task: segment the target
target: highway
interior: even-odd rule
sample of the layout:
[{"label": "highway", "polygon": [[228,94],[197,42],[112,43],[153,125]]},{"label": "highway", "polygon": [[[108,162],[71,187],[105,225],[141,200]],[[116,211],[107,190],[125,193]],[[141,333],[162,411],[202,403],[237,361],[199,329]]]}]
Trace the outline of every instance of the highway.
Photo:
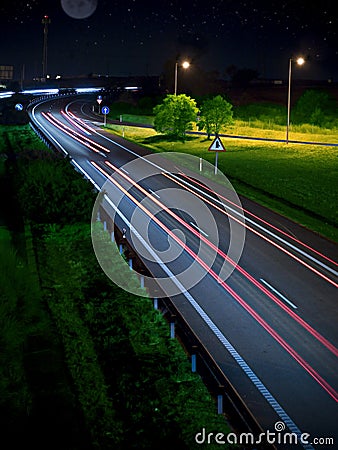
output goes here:
[{"label": "highway", "polygon": [[[29,109],[31,120],[55,147],[72,158],[72,164],[100,190],[104,187],[103,204],[120,229],[126,228],[126,238],[138,251],[147,267],[213,356],[264,430],[275,432],[275,423],[300,437],[303,432],[308,434],[296,445],[275,442],[276,448],[334,448],[338,441],[338,373],[337,369],[338,343],[337,321],[338,317],[337,296],[338,278],[337,245],[249,200],[241,198],[243,209],[231,190],[194,172],[186,165],[159,155],[149,156],[149,151],[100,129],[91,109],[92,101],[82,97],[64,97],[36,101]],[[147,280],[149,292],[156,287],[151,280]],[[326,444],[316,445],[317,438],[327,439]]]}]

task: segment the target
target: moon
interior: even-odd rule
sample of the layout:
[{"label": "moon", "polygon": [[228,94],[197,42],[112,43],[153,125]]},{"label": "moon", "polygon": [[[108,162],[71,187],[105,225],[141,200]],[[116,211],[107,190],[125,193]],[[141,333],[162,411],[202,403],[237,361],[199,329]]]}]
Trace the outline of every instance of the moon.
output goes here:
[{"label": "moon", "polygon": [[97,7],[97,0],[61,0],[61,5],[65,13],[71,17],[75,19],[84,19],[92,15],[95,11]]}]

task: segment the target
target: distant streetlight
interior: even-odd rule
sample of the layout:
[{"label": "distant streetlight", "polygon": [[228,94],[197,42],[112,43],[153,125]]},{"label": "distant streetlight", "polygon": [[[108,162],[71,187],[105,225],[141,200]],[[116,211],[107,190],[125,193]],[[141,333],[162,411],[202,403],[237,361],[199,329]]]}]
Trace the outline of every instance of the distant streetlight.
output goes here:
[{"label": "distant streetlight", "polygon": [[[289,137],[290,117],[290,110],[291,90],[291,80],[292,66],[292,62],[294,61],[291,57],[289,60],[289,69],[288,88],[288,95],[287,114],[287,119],[286,138],[286,144],[290,143],[289,142]],[[305,62],[304,58],[300,57],[296,59],[296,63],[301,66],[305,63]]]},{"label": "distant streetlight", "polygon": [[42,24],[44,25],[44,34],[43,49],[42,68],[42,77],[44,78],[46,77],[47,69],[47,52],[48,30],[48,26],[51,22],[50,18],[46,15],[45,15],[42,20]]},{"label": "distant streetlight", "polygon": [[[177,81],[178,65],[178,61],[176,61],[175,66],[175,87],[174,94],[176,97],[177,93]],[[190,64],[188,61],[185,61],[180,65],[185,69],[189,68]]]}]

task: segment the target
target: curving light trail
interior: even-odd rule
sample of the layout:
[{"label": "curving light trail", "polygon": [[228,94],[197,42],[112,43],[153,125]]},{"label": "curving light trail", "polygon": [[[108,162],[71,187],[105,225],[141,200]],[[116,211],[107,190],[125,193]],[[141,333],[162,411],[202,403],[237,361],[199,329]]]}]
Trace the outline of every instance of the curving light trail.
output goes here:
[{"label": "curving light trail", "polygon": [[249,305],[229,286],[225,282],[219,278],[218,274],[211,269],[195,252],[153,214],[108,173],[103,170],[98,164],[91,160],[92,165],[105,176],[126,196],[173,239],[196,261],[205,269],[206,273],[210,274],[250,315],[272,336],[274,340],[280,344],[292,357],[296,361],[300,364],[323,389],[338,403],[338,394],[333,387],[306,362],[281,336]]},{"label": "curving light trail", "polygon": [[59,129],[82,144],[86,146],[97,153],[100,152],[92,145],[94,145],[102,150],[106,153],[110,153],[110,150],[103,146],[82,135],[56,118],[50,113],[41,112],[42,116]]},{"label": "curving light trail", "polygon": [[[246,209],[242,208],[243,211],[247,214],[271,228],[277,231],[298,244],[306,248],[317,255],[335,265],[338,266],[338,262],[335,261],[323,254],[317,250],[298,239],[281,229],[258,216]],[[215,192],[213,190],[194,179],[183,173],[180,174],[190,181],[200,186],[204,189],[208,191],[213,194],[215,194],[220,198],[233,206],[238,207],[235,203],[230,200],[222,195]]]},{"label": "curving light trail", "polygon": [[212,206],[223,214],[242,225],[247,229],[261,238],[270,244],[274,246],[298,262],[335,287],[338,288],[338,284],[330,278],[303,260],[295,255],[291,252],[267,237],[258,231],[254,229],[248,225],[239,220],[227,211],[217,205],[212,201],[206,198],[192,189],[187,186],[183,183],[179,182],[176,178],[166,173],[162,173],[162,174],[190,192]]},{"label": "curving light trail", "polygon": [[[338,349],[318,332],[305,321],[289,308],[263,285],[259,282],[243,268],[238,264],[233,261],[230,257],[211,242],[194,228],[166,206],[126,174],[110,162],[105,160],[106,165],[115,171],[149,198],[163,210],[190,231],[226,261],[227,261],[247,279],[279,306],[291,317],[297,322],[336,356],[338,356]],[[96,166],[93,162],[90,163],[94,164]]]}]

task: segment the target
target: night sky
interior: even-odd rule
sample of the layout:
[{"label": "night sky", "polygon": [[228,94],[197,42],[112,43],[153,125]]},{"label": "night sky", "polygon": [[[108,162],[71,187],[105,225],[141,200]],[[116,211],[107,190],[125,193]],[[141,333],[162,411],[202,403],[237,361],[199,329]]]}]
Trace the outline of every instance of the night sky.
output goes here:
[{"label": "night sky", "polygon": [[338,82],[338,23],[335,5],[336,1],[274,0],[267,1],[251,0],[240,1],[228,0],[157,0],[127,0],[117,1],[99,0],[96,10],[89,18],[75,19],[67,15],[62,8],[60,0],[34,0],[16,1],[1,0],[0,13],[0,65],[15,65],[17,79],[24,63],[26,79],[42,74],[43,26],[40,21],[46,13],[51,19],[48,37],[48,72],[53,75],[60,74],[65,76],[94,73],[108,74],[116,76],[129,75],[159,75],[167,60],[175,60],[177,55],[190,60],[205,71],[218,70],[223,77],[229,65],[257,70],[262,78],[287,79],[288,58],[301,54],[307,58],[307,63],[293,75],[300,78],[325,80],[331,78]]}]

